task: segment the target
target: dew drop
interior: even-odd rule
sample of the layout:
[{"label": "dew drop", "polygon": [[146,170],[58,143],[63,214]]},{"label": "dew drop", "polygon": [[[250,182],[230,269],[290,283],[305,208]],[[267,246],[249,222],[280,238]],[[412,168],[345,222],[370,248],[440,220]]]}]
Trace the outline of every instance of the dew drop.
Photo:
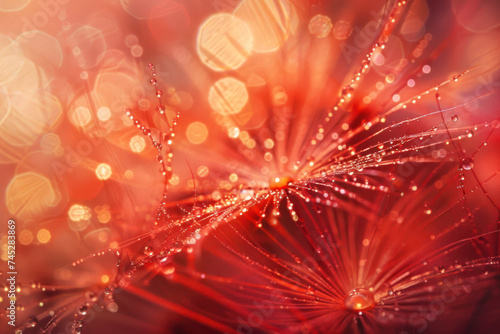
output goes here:
[{"label": "dew drop", "polygon": [[349,291],[346,295],[344,299],[344,305],[348,310],[353,311],[357,311],[355,312],[366,310],[373,307],[375,304],[373,293],[366,289],[359,288],[357,289],[353,289]]},{"label": "dew drop", "polygon": [[469,138],[471,138],[473,135],[474,134],[472,130],[467,130],[466,132],[466,136]]},{"label": "dew drop", "polygon": [[84,315],[88,314],[87,313],[88,308],[87,305],[81,305],[78,310],[79,314]]},{"label": "dew drop", "polygon": [[457,122],[458,120],[458,115],[453,115],[452,114],[451,119],[453,122]]},{"label": "dew drop", "polygon": [[307,291],[306,289],[306,294],[309,295],[313,295],[315,294],[315,290],[312,286],[308,286]]},{"label": "dew drop", "polygon": [[154,252],[152,247],[148,246],[145,246],[144,250],[144,254],[147,256],[153,256]]},{"label": "dew drop", "polygon": [[172,247],[174,252],[181,252],[184,246],[184,243],[183,242],[179,240],[179,241],[174,242],[173,246]]},{"label": "dew drop", "polygon": [[35,327],[37,323],[37,318],[34,316],[27,318],[26,324],[25,322],[26,327]]},{"label": "dew drop", "polygon": [[467,157],[463,159],[462,158],[461,165],[464,170],[471,170],[474,166],[474,162],[472,158],[468,157]]}]

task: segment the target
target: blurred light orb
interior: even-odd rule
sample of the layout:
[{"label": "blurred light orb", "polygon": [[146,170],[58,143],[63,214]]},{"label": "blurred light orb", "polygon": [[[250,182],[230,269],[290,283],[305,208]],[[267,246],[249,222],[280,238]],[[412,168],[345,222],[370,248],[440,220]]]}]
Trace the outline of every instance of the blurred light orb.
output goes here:
[{"label": "blurred light orb", "polygon": [[249,97],[245,84],[238,80],[230,77],[226,77],[217,81],[209,90],[208,100],[211,107],[214,111],[223,115],[230,115],[239,113],[244,107],[248,101]]},{"label": "blurred light orb", "polygon": [[89,109],[81,106],[79,107],[78,107],[72,112],[71,117],[72,123],[76,126],[83,127],[89,124],[92,119],[91,113],[90,113]]},{"label": "blurred light orb", "polygon": [[77,29],[69,38],[69,42],[72,47],[72,49],[78,51],[74,55],[79,66],[83,69],[88,69],[94,67],[102,60],[107,49],[107,45],[104,36],[100,30],[91,26],[84,26]]},{"label": "blurred light orb", "polygon": [[95,171],[96,175],[99,180],[106,180],[110,178],[112,174],[112,170],[110,166],[104,163],[102,163],[97,166]]},{"label": "blurred light orb", "polygon": [[375,306],[375,301],[373,293],[366,289],[359,288],[357,289],[353,289],[348,292],[344,299],[344,304],[345,308],[351,311],[361,311],[369,309]]},{"label": "blurred light orb", "polygon": [[323,38],[327,36],[331,31],[333,26],[331,21],[329,17],[322,15],[319,14],[315,16],[310,20],[308,28],[310,33],[318,38]]},{"label": "blurred light orb", "polygon": [[49,209],[60,203],[60,195],[56,193],[49,179],[35,172],[27,172],[16,175],[10,182],[6,189],[6,206],[10,214],[21,219],[26,219],[43,216]]},{"label": "blurred light orb", "polygon": [[19,234],[18,238],[21,244],[24,245],[30,245],[34,238],[32,232],[29,230],[22,230]]},{"label": "blurred light orb", "polygon": [[221,71],[238,69],[247,59],[251,52],[254,40],[253,36],[247,24],[235,16],[227,13],[221,13],[209,17],[202,25],[199,30],[197,40],[197,51],[200,58],[203,63],[214,71]]},{"label": "blurred light orb", "polygon": [[53,66],[57,68],[61,66],[63,62],[63,53],[59,41],[54,37],[44,32],[37,30],[33,30],[21,34],[16,38],[25,56],[35,62],[38,66],[47,67]]},{"label": "blurred light orb", "polygon": [[256,52],[272,52],[278,50],[283,44],[296,30],[298,26],[298,17],[294,7],[288,0],[244,0],[234,11],[234,15],[238,17],[248,24],[254,39],[252,49]]},{"label": "blurred light orb", "polygon": [[75,204],[73,205],[72,205],[68,211],[68,215],[70,219],[70,220],[74,221],[89,220],[91,217],[91,211],[89,207],[83,205]]},{"label": "blurred light orb", "polygon": [[339,40],[343,40],[347,38],[351,35],[352,29],[352,28],[351,24],[347,21],[343,20],[339,20],[335,25],[333,29],[333,34],[335,38]]},{"label": "blurred light orb", "polygon": [[146,147],[146,143],[145,139],[141,136],[140,135],[136,135],[130,139],[129,145],[132,152],[139,153],[143,151]]},{"label": "blurred light orb", "polygon": [[51,238],[51,234],[49,230],[45,229],[40,229],[37,234],[37,238],[39,242],[44,244],[49,242]]},{"label": "blurred light orb", "polygon": [[203,178],[204,177],[208,176],[209,172],[209,168],[207,166],[203,165],[202,165],[198,167],[197,172],[198,176]]},{"label": "blurred light orb", "polygon": [[208,130],[205,124],[204,124],[200,122],[192,122],[188,127],[186,131],[186,135],[188,140],[193,144],[201,144],[206,141],[206,140],[208,136]]},{"label": "blurred light orb", "polygon": [[73,204],[68,211],[69,222],[69,226],[71,230],[76,231],[82,231],[86,229],[90,222],[91,214],[91,209],[85,205]]},{"label": "blurred light orb", "polygon": [[47,133],[41,138],[40,143],[40,147],[44,150],[52,153],[56,153],[61,147],[61,143],[60,139],[58,135],[54,133]]},{"label": "blurred light orb", "polygon": [[19,11],[26,7],[29,3],[32,0],[25,0],[7,1],[3,0],[1,1],[0,2],[0,11],[7,12],[12,12]]},{"label": "blurred light orb", "polygon": [[98,109],[97,113],[97,117],[102,121],[106,121],[110,119],[111,117],[111,112],[109,108],[106,107],[102,107]]}]

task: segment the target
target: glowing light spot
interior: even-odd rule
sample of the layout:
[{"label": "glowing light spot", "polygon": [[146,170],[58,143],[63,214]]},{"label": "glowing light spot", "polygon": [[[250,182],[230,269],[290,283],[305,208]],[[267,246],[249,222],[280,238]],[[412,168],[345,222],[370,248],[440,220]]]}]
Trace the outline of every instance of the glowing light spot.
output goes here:
[{"label": "glowing light spot", "polygon": [[170,184],[173,185],[178,185],[180,183],[180,179],[178,175],[174,174],[173,174],[169,181]]},{"label": "glowing light spot", "polygon": [[40,229],[37,234],[37,238],[39,242],[44,244],[49,242],[51,238],[51,235],[49,230],[45,229]]},{"label": "glowing light spot", "polygon": [[252,48],[253,51],[260,52],[270,52],[275,51],[296,31],[298,24],[298,18],[294,6],[287,0],[244,0],[234,11],[235,16],[247,23],[254,38]]},{"label": "glowing light spot", "polygon": [[280,86],[278,86],[273,88],[273,104],[276,106],[281,106],[285,105],[288,99],[288,97],[284,88]]},{"label": "glowing light spot", "polygon": [[375,304],[373,293],[366,289],[360,288],[354,289],[348,292],[344,299],[344,304],[345,308],[351,311],[357,311],[355,312],[366,310],[372,308]]},{"label": "glowing light spot", "polygon": [[111,112],[109,108],[106,107],[102,107],[98,109],[97,113],[97,117],[102,121],[106,121],[110,119],[111,117]]},{"label": "glowing light spot", "polygon": [[109,282],[109,276],[107,275],[102,275],[101,278],[101,282],[105,284]]},{"label": "glowing light spot", "polygon": [[427,65],[424,65],[422,68],[422,72],[426,74],[430,73],[431,69],[431,66]]},{"label": "glowing light spot", "polygon": [[197,172],[198,176],[203,177],[204,177],[208,176],[209,172],[209,168],[207,166],[203,165],[202,165],[198,167]]},{"label": "glowing light spot", "polygon": [[108,223],[111,219],[111,215],[110,211],[109,206],[105,205],[106,206],[98,207],[96,209],[97,215],[98,221],[104,224]]},{"label": "glowing light spot", "polygon": [[408,87],[414,87],[415,85],[415,80],[413,79],[409,79],[407,82]]},{"label": "glowing light spot", "polygon": [[264,141],[264,145],[266,149],[272,149],[274,146],[274,141],[271,139],[267,139]]},{"label": "glowing light spot", "polygon": [[86,229],[90,222],[91,214],[91,209],[86,206],[81,205],[77,204],[73,204],[68,211],[69,222],[69,226],[71,230],[76,231],[82,231]]},{"label": "glowing light spot", "polygon": [[143,52],[143,50],[142,46],[138,45],[134,45],[131,49],[130,51],[132,56],[137,58],[142,56]]},{"label": "glowing light spot", "polygon": [[213,110],[224,115],[236,114],[241,111],[248,101],[248,93],[246,87],[243,82],[230,77],[226,77],[217,81],[209,90],[208,101]]},{"label": "glowing light spot", "polygon": [[95,172],[98,179],[102,180],[106,180],[110,178],[112,174],[112,171],[110,166],[104,163],[100,163],[96,168]]},{"label": "glowing light spot", "polygon": [[205,124],[204,124],[200,122],[192,122],[188,127],[186,131],[186,135],[188,140],[193,144],[201,144],[206,141],[206,140],[208,136],[208,130]]},{"label": "glowing light spot", "polygon": [[200,58],[205,65],[216,71],[221,71],[239,68],[247,59],[251,51],[253,44],[253,37],[249,27],[245,22],[233,15],[225,13],[210,16],[202,25],[199,31],[197,41],[197,51]]},{"label": "glowing light spot", "polygon": [[327,36],[331,31],[333,26],[331,21],[329,17],[322,15],[317,15],[310,19],[308,28],[310,33],[318,38],[322,38]]},{"label": "glowing light spot", "polygon": [[78,126],[83,127],[89,124],[91,120],[91,115],[89,109],[88,109],[84,107],[78,107],[73,111],[72,116],[72,120],[74,125]]},{"label": "glowing light spot", "polygon": [[34,238],[32,232],[28,230],[22,230],[19,234],[18,238],[19,238],[20,243],[24,245],[30,245]]},{"label": "glowing light spot", "polygon": [[395,102],[399,102],[400,100],[400,95],[396,94],[395,93],[392,97],[392,100]]},{"label": "glowing light spot", "polygon": [[333,32],[334,37],[339,40],[343,40],[350,36],[352,31],[352,29],[351,24],[347,21],[343,20],[339,20],[335,25]]},{"label": "glowing light spot", "polygon": [[126,179],[130,180],[133,179],[134,175],[134,173],[130,170],[126,170],[128,171],[125,171],[124,175]]},{"label": "glowing light spot", "polygon": [[228,132],[228,136],[231,138],[237,138],[239,135],[240,131],[238,127],[231,127],[227,130]]},{"label": "glowing light spot", "polygon": [[231,182],[237,182],[238,180],[238,175],[234,173],[230,174],[229,178]]},{"label": "glowing light spot", "polygon": [[146,142],[143,136],[137,135],[130,139],[129,145],[132,151],[133,152],[138,153],[142,152],[145,148],[146,146]]},{"label": "glowing light spot", "polygon": [[10,214],[14,215],[22,219],[26,219],[42,215],[47,214],[49,210],[57,205],[61,200],[60,196],[54,189],[50,181],[45,177],[37,173],[31,172],[17,174],[7,186],[5,203]]},{"label": "glowing light spot", "polygon": [[279,176],[271,178],[271,179],[269,183],[269,187],[271,190],[275,190],[282,189],[287,187],[289,183],[293,182],[293,179],[289,176]]}]

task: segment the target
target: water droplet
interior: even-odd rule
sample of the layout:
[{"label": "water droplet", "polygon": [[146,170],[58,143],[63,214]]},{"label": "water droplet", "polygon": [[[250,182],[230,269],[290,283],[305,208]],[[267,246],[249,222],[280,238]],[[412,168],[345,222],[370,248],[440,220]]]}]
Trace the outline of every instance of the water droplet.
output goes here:
[{"label": "water droplet", "polygon": [[25,322],[26,327],[35,327],[37,323],[37,318],[34,316],[27,318],[26,324]]},{"label": "water droplet", "polygon": [[96,293],[92,291],[87,291],[85,294],[86,298],[90,301],[92,302],[96,302],[98,298]]},{"label": "water droplet", "polygon": [[306,289],[306,294],[309,295],[313,295],[315,294],[315,290],[312,286],[308,286],[307,291]]},{"label": "water droplet", "polygon": [[373,157],[376,162],[380,162],[382,160],[382,156],[378,153],[374,153],[373,156]]},{"label": "water droplet", "polygon": [[152,247],[148,246],[145,246],[144,250],[144,254],[147,256],[153,256],[154,252]]},{"label": "water droplet", "polygon": [[375,304],[373,293],[366,289],[360,288],[356,289],[353,289],[348,292],[344,299],[344,305],[347,309],[353,311],[357,311],[355,312],[366,310],[373,307]]},{"label": "water droplet", "polygon": [[458,115],[453,115],[452,114],[451,119],[453,122],[457,122],[458,120]]},{"label": "water droplet", "polygon": [[179,252],[181,252],[184,246],[184,243],[181,241],[179,240],[175,242],[174,243],[172,247],[172,250],[178,253]]},{"label": "water droplet", "polygon": [[474,162],[472,158],[468,157],[467,157],[463,159],[462,158],[461,165],[464,170],[471,170],[474,166]]},{"label": "water droplet", "polygon": [[474,134],[472,130],[466,130],[466,136],[469,138],[471,138],[473,135]]},{"label": "water droplet", "polygon": [[81,305],[78,310],[78,313],[82,315],[86,315],[88,310],[88,306],[86,305]]}]

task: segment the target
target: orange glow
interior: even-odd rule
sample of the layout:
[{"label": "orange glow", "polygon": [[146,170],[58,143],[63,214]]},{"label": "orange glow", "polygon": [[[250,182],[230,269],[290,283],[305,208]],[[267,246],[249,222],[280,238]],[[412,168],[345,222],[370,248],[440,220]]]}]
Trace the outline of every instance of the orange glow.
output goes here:
[{"label": "orange glow", "polygon": [[204,124],[200,122],[192,122],[188,127],[186,131],[186,135],[188,140],[192,143],[195,144],[199,144],[204,143],[208,136],[208,130],[205,124]]},{"label": "orange glow", "polygon": [[198,54],[203,63],[215,71],[221,71],[239,68],[247,59],[251,51],[253,44],[253,36],[247,24],[238,18],[230,14],[224,13],[214,15],[207,19],[201,27],[198,34],[197,47]]},{"label": "orange glow", "polygon": [[7,208],[11,214],[24,219],[30,218],[34,216],[42,214],[59,203],[60,199],[59,195],[55,192],[51,183],[46,177],[34,172],[29,172],[25,173],[19,174],[12,179],[6,190],[6,204]]},{"label": "orange glow", "polygon": [[223,115],[237,114],[241,111],[248,101],[248,93],[245,85],[240,81],[230,77],[226,77],[217,81],[210,89],[208,99],[209,103],[213,110]]},{"label": "orange glow", "polygon": [[270,52],[275,51],[296,31],[298,24],[298,18],[294,7],[288,0],[245,0],[235,9],[234,14],[248,24],[254,37],[253,50],[257,52]]},{"label": "orange glow", "polygon": [[270,180],[269,184],[269,188],[273,190],[275,190],[282,189],[287,187],[289,183],[293,182],[293,179],[289,176],[278,176],[280,177],[275,177]]},{"label": "orange glow", "polygon": [[98,179],[102,180],[106,180],[110,178],[112,174],[112,171],[110,166],[104,163],[100,163],[96,168],[95,172]]},{"label": "orange glow", "polygon": [[51,238],[51,234],[49,230],[45,229],[40,229],[37,234],[37,238],[39,242],[44,244],[49,242]]},{"label": "orange glow", "polygon": [[318,38],[322,38],[327,36],[330,32],[332,28],[332,24],[330,18],[326,16],[322,15],[316,15],[310,20],[308,28],[310,33]]}]

